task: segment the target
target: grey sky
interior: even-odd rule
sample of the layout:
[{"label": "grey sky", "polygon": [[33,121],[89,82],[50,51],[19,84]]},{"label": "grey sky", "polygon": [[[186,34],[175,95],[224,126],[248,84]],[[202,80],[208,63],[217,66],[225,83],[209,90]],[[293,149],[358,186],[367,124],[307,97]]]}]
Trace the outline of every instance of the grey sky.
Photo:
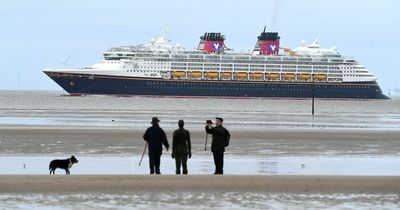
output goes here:
[{"label": "grey sky", "polygon": [[196,47],[200,35],[207,31],[221,32],[227,36],[226,45],[238,51],[252,49],[255,44],[256,38],[265,24],[269,30],[275,25],[275,30],[279,32],[281,37],[281,46],[293,48],[297,47],[302,39],[313,41],[319,34],[322,47],[336,46],[343,55],[353,56],[377,76],[385,94],[389,90],[400,89],[400,44],[399,39],[400,1],[396,0],[351,0],[274,0],[218,1],[212,0],[192,1],[176,0],[162,1],[148,0],[144,1],[124,0],[105,1],[93,0],[73,0],[65,1],[43,0],[29,1],[15,0],[2,2],[0,9],[0,78],[0,89],[44,89],[57,90],[61,88],[43,74],[42,69],[46,67],[57,68],[65,67],[59,62],[72,54],[69,64],[75,67],[90,66],[101,59],[101,52],[112,46],[143,43],[157,35],[168,25],[170,31],[169,36],[173,44],[179,43],[188,48]]}]

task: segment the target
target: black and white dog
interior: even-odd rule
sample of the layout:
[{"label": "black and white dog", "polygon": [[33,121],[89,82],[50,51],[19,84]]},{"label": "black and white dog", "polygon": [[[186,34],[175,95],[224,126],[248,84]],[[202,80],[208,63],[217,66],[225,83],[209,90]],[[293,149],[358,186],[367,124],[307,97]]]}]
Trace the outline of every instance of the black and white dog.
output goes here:
[{"label": "black and white dog", "polygon": [[64,169],[65,170],[67,175],[71,174],[70,173],[69,169],[73,166],[72,165],[79,162],[74,156],[69,157],[71,158],[61,160],[57,159],[56,160],[52,160],[49,165],[50,174],[55,174],[55,170],[58,168]]}]

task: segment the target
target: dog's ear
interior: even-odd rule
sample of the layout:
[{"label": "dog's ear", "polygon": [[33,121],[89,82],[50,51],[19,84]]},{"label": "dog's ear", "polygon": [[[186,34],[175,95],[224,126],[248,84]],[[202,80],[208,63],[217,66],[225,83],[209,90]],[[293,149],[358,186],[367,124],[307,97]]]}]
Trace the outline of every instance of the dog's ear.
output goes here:
[{"label": "dog's ear", "polygon": [[71,158],[75,158],[72,154]]}]

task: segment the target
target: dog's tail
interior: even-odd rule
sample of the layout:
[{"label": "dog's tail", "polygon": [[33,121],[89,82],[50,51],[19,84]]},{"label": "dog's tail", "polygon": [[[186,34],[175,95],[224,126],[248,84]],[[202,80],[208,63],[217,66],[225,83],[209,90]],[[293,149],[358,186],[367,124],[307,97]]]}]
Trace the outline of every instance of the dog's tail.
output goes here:
[{"label": "dog's tail", "polygon": [[53,162],[52,160],[49,165],[49,171],[53,170],[52,169],[52,166]]}]

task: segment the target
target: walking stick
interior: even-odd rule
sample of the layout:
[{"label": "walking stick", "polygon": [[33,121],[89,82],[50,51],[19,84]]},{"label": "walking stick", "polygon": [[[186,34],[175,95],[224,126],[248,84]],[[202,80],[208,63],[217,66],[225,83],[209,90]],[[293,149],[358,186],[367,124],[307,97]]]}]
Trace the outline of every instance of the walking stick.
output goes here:
[{"label": "walking stick", "polygon": [[205,147],[205,152],[207,148],[207,146],[208,134],[206,132],[206,136]]},{"label": "walking stick", "polygon": [[146,143],[144,149],[140,160],[139,165],[140,166],[144,156],[146,149],[147,149],[148,143]]},{"label": "walking stick", "polygon": [[[207,147],[208,134],[206,131],[206,135],[205,148],[205,152]],[[213,123],[212,122],[211,120],[207,120],[206,122],[207,126],[209,126]]]}]

